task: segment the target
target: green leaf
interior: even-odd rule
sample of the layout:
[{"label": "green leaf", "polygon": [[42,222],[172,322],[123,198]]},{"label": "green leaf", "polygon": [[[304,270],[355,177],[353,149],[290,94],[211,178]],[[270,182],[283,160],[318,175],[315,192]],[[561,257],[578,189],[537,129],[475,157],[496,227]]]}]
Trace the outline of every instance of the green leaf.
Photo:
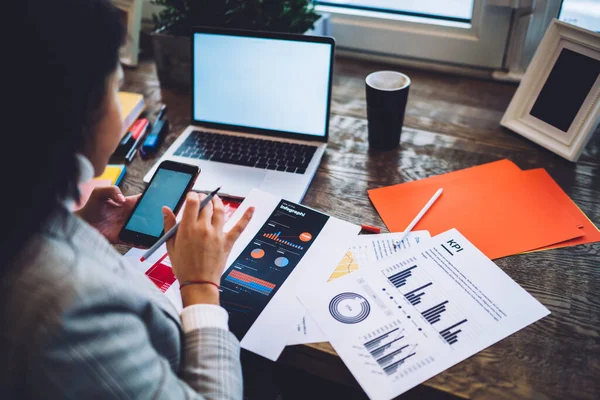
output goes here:
[{"label": "green leaf", "polygon": [[310,0],[151,0],[151,4],[164,7],[159,13],[153,15],[153,21],[157,30],[162,30],[178,35],[188,35],[193,26],[210,26],[301,33],[312,28],[319,16],[315,11],[314,3]]}]

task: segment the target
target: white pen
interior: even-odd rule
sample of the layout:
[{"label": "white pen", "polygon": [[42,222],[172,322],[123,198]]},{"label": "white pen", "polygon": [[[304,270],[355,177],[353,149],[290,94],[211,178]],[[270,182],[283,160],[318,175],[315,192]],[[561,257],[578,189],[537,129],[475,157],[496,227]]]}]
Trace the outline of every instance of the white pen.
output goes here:
[{"label": "white pen", "polygon": [[396,246],[400,246],[401,242],[407,237],[410,232],[419,221],[434,203],[440,196],[443,192],[443,188],[439,188],[436,192],[407,227],[404,231],[401,237],[395,243]]}]

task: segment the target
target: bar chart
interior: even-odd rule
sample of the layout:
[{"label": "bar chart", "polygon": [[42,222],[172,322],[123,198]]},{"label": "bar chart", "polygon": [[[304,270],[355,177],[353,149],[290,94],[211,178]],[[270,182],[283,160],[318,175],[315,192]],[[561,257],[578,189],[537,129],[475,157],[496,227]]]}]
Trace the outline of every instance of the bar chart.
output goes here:
[{"label": "bar chart", "polygon": [[421,303],[421,298],[425,293],[424,289],[432,285],[432,282],[430,282],[413,290],[403,295],[405,296],[405,297],[411,304],[416,306],[416,305]]},{"label": "bar chart", "polygon": [[418,267],[415,265],[394,274],[388,277],[388,279],[395,287],[399,288],[405,285],[406,285],[407,279],[412,275],[411,271]]},{"label": "bar chart", "polygon": [[245,288],[259,293],[268,296],[275,287],[275,284],[266,281],[241,272],[237,270],[233,270],[226,276],[225,280]]},{"label": "bar chart", "polygon": [[402,295],[405,300],[417,311],[420,316],[438,332],[442,340],[448,345],[453,346],[457,344],[460,338],[470,329],[466,315],[462,309],[450,301],[450,296],[440,284],[439,280],[435,276],[420,268],[413,263],[403,263],[394,265],[383,271],[386,278]]},{"label": "bar chart", "polygon": [[446,300],[422,312],[421,315],[432,325],[440,321],[441,317],[440,317],[442,313],[446,310],[445,305],[448,304],[448,300]]},{"label": "bar chart", "polygon": [[415,357],[417,345],[409,343],[405,330],[399,321],[395,321],[385,328],[380,329],[363,338],[371,338],[363,343],[363,345],[373,359],[386,375],[390,376],[396,374],[399,368],[410,359]]},{"label": "bar chart", "polygon": [[463,319],[463,320],[439,332],[447,343],[451,345],[457,342],[458,341],[457,336],[461,331],[461,329],[454,330],[452,329],[456,328],[466,322],[467,322],[467,319]]},{"label": "bar chart", "polygon": [[281,232],[277,232],[273,233],[265,233],[264,232],[263,237],[270,239],[278,243],[286,245],[299,250],[303,250],[305,248],[302,246],[298,245],[286,240],[284,240],[280,238]]}]

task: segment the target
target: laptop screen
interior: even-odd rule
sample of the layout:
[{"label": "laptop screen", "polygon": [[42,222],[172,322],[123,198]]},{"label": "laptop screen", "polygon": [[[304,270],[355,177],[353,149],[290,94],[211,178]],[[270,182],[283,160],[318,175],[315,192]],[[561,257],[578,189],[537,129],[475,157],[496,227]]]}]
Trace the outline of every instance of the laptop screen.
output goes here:
[{"label": "laptop screen", "polygon": [[333,41],[325,43],[274,38],[239,36],[217,33],[197,33],[193,34],[193,119],[197,122],[219,124],[258,131],[272,131],[320,137],[325,137],[327,133]]}]

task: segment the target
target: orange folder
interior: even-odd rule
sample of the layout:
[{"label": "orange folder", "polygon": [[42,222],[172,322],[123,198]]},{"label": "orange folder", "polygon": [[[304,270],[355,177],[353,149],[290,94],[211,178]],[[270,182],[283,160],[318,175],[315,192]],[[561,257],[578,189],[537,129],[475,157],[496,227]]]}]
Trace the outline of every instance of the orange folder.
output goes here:
[{"label": "orange folder", "polygon": [[496,161],[464,169],[430,177],[423,179],[382,188],[374,189],[368,191],[370,198],[373,193],[392,194],[401,190],[403,194],[409,192],[415,188],[426,185],[437,183],[441,185],[459,179],[470,179],[486,181],[510,179],[510,177],[521,173],[522,171],[518,166],[509,160],[505,159]]},{"label": "orange folder", "polygon": [[561,207],[568,211],[569,213],[576,222],[578,227],[583,234],[583,236],[573,239],[543,247],[533,251],[539,251],[585,244],[589,243],[600,242],[600,231],[575,203],[560,187],[544,169],[535,169],[522,172],[525,174],[535,176],[538,181],[551,196],[556,200],[561,203]]},{"label": "orange folder", "polygon": [[389,230],[393,232],[403,231],[439,187],[445,189],[443,194],[414,228],[414,230],[427,229],[433,236],[455,227],[486,255],[492,259],[520,253],[579,237],[583,235],[571,213],[562,206],[561,202],[549,193],[537,176],[523,173],[517,166],[507,160],[492,163],[417,181],[368,191],[370,198]]}]

